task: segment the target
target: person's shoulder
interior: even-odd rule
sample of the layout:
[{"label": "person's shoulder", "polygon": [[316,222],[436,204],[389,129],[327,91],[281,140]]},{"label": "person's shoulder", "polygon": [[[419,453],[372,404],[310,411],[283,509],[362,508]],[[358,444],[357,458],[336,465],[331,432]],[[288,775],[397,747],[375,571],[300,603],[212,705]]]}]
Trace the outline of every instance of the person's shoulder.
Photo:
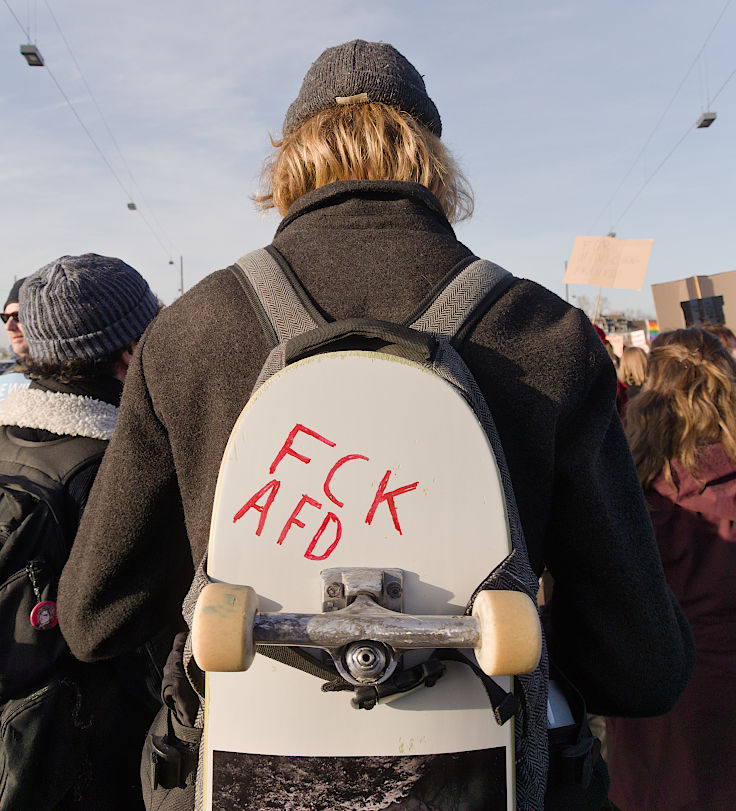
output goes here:
[{"label": "person's shoulder", "polygon": [[166,345],[172,341],[178,341],[187,334],[197,338],[211,333],[227,312],[235,307],[241,288],[235,276],[229,268],[224,268],[208,275],[168,305],[164,306],[149,326],[145,335],[145,343],[147,347]]},{"label": "person's shoulder", "polygon": [[531,280],[517,277],[496,303],[489,310],[479,325],[480,334],[501,336],[505,342],[522,345],[529,351],[546,354],[553,351],[578,359],[593,352],[597,361],[605,356],[605,351],[590,321],[585,313],[540,284]]},{"label": "person's shoulder", "polygon": [[586,314],[535,281],[517,278],[485,314],[468,340],[478,348],[474,351],[479,358],[499,356],[498,368],[513,369],[515,378],[534,391],[543,392],[546,397],[572,412],[599,377],[610,378],[606,384],[606,397],[613,403],[615,396],[615,371],[605,350]]},{"label": "person's shoulder", "polygon": [[207,275],[168,305],[165,306],[151,324],[150,332],[160,332],[165,330],[174,322],[179,320],[204,307],[207,310],[213,310],[232,298],[232,290],[240,287],[230,268],[223,268]]},{"label": "person's shoulder", "polygon": [[259,348],[263,340],[263,330],[235,273],[228,267],[209,274],[160,312],[149,326],[141,341],[140,358],[147,377],[156,375],[163,381],[169,380],[183,369],[211,370],[213,364],[231,364],[233,355],[242,354],[246,347]]}]

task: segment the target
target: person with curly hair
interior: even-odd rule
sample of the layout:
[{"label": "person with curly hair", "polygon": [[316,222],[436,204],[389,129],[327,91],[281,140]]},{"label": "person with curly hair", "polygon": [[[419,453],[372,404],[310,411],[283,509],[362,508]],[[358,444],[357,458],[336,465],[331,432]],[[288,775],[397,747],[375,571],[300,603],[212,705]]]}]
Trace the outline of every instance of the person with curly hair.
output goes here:
[{"label": "person with curly hair", "polygon": [[667,581],[689,620],[696,644],[697,660],[694,676],[674,708],[660,717],[645,719],[608,718],[607,725],[612,801],[623,811],[646,809],[703,809],[710,811],[732,811],[736,804],[736,605],[736,363],[720,340],[704,328],[693,327],[662,334],[654,341],[649,358],[649,375],[640,393],[628,405],[626,428],[636,466],[646,495]]}]

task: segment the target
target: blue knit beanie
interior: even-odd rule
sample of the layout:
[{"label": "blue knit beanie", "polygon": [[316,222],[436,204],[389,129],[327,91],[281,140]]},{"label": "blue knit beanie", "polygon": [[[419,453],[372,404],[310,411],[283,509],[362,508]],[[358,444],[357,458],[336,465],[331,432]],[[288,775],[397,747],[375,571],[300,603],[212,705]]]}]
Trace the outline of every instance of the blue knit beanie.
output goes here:
[{"label": "blue knit beanie", "polygon": [[114,353],[140,337],[158,310],[158,300],[140,274],[120,259],[90,253],[79,256],[62,256],[29,276],[21,287],[19,298],[19,320],[22,325],[30,359],[36,361],[62,362],[69,359],[95,359]]}]

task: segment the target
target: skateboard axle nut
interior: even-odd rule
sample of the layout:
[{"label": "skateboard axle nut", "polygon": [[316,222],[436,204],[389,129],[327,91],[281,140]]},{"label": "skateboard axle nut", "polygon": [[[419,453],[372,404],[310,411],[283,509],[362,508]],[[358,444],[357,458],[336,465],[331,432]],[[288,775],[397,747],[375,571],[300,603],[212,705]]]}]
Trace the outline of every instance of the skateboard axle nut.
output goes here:
[{"label": "skateboard axle nut", "polygon": [[394,581],[389,583],[386,588],[386,593],[389,598],[394,599],[399,599],[402,595],[402,588],[400,583]]},{"label": "skateboard axle nut", "polygon": [[350,674],[358,681],[364,683],[374,682],[382,676],[389,664],[390,660],[386,650],[381,643],[363,641],[354,643],[348,646],[345,652],[345,664]]},{"label": "skateboard axle nut", "polygon": [[331,598],[335,598],[341,595],[342,589],[342,585],[336,582],[327,586],[326,591],[327,596]]}]

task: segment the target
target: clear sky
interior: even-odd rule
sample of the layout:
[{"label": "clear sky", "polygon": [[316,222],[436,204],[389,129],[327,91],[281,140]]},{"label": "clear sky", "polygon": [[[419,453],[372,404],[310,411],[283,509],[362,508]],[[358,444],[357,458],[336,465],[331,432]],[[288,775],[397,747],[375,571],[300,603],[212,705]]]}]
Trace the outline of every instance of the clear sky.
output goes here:
[{"label": "clear sky", "polygon": [[[649,284],[736,269],[736,49],[736,4],[726,0],[622,0],[614,5],[596,0],[513,0],[478,2],[419,0],[372,0],[368,3],[298,0],[265,3],[248,0],[125,0],[4,0],[0,5],[0,222],[3,296],[14,280],[63,254],[90,252],[119,256],[138,269],[167,304],[178,295],[182,255],[185,288],[251,249],[269,243],[279,218],[258,214],[250,199],[269,148],[268,133],[279,134],[285,110],[297,93],[306,69],[325,47],[356,38],[391,42],[418,67],[443,118],[443,139],[461,163],[476,193],[474,218],[457,226],[458,237],[477,253],[564,296],[563,271],[576,235],[604,235],[613,229],[620,238],[653,238],[654,246],[643,291],[603,291],[611,306],[654,315]],[[18,51],[28,36],[36,43],[50,69],[28,67]],[[711,128],[695,130],[695,121],[709,105],[719,116]],[[55,83],[55,78],[119,179],[105,163]],[[598,289],[576,284],[568,294],[594,299]],[[132,198],[139,211],[126,208]]]}]

